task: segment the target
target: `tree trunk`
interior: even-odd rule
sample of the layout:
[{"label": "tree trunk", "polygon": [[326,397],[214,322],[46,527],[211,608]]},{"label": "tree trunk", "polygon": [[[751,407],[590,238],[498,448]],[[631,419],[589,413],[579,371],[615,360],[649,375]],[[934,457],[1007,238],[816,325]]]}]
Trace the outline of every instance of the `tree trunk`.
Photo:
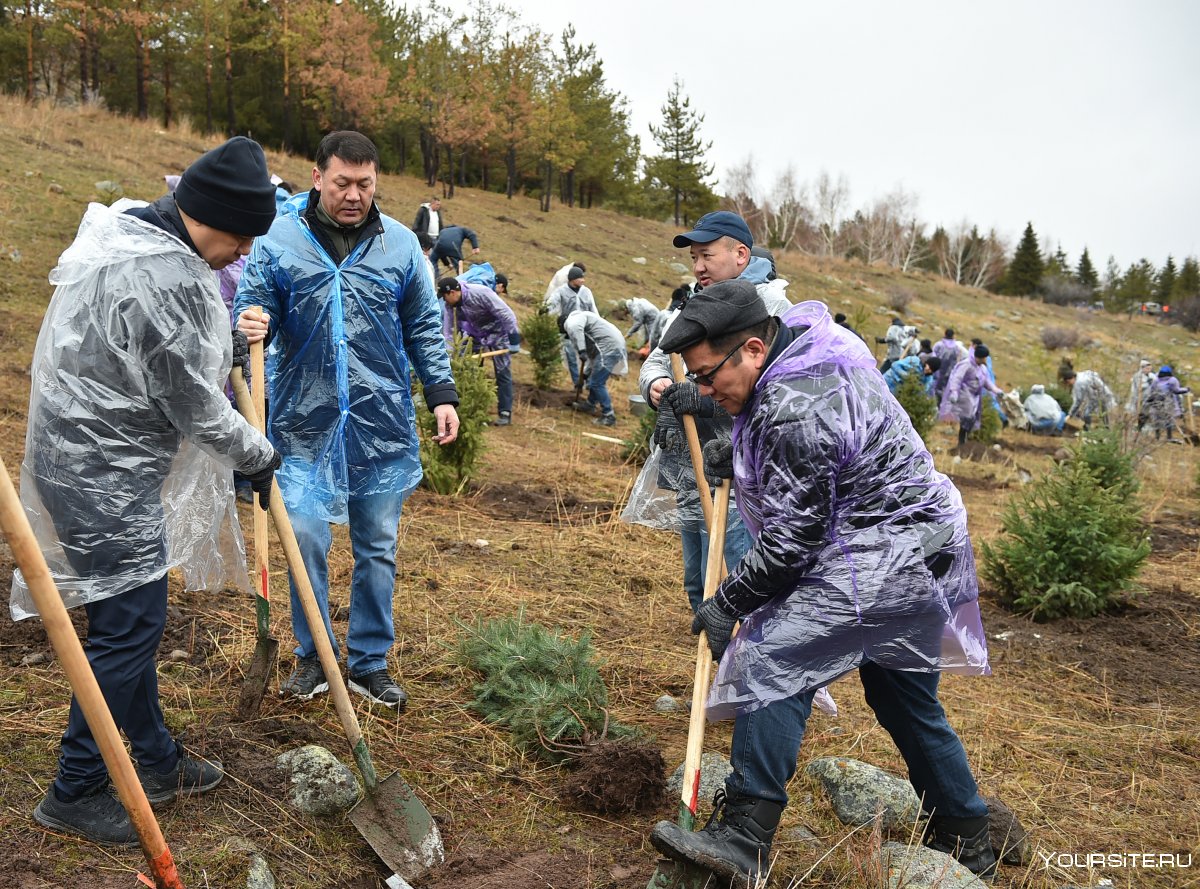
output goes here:
[{"label": "tree trunk", "polygon": [[543,191],[540,208],[542,212],[549,212],[551,203],[554,179],[554,165],[548,158],[545,162],[545,173],[543,185]]},{"label": "tree trunk", "polygon": [[88,66],[89,62],[88,49],[89,26],[88,21],[88,8],[85,4],[81,11],[81,24],[79,38],[79,97],[81,102],[86,101],[88,86]]},{"label": "tree trunk", "polygon": [[206,20],[205,35],[205,110],[206,132],[211,134],[214,130],[212,66],[213,47]]},{"label": "tree trunk", "polygon": [[423,124],[419,129],[419,144],[422,156],[423,169],[426,185],[432,189],[437,183],[438,159],[438,147],[435,139],[430,131]]},{"label": "tree trunk", "polygon": [[510,144],[505,155],[506,181],[506,196],[510,201],[514,196],[517,171],[516,166],[516,150],[515,146]]},{"label": "tree trunk", "polygon": [[140,23],[134,27],[136,86],[136,96],[137,118],[141,120],[148,120],[148,57],[149,53],[148,42],[145,38],[144,26]]},{"label": "tree trunk", "polygon": [[164,54],[164,94],[163,117],[163,128],[168,130],[171,124],[172,112],[171,73],[171,65],[169,56]]},{"label": "tree trunk", "polygon": [[229,17],[227,16],[225,24],[225,75],[226,97],[226,129],[228,136],[236,135],[236,120],[233,90],[232,45]]},{"label": "tree trunk", "polygon": [[677,227],[681,224],[681,193],[680,189],[676,188],[673,190],[674,194],[674,222]]},{"label": "tree trunk", "polygon": [[448,174],[446,178],[449,188],[447,196],[453,199],[455,191],[455,171],[451,146],[447,144],[445,148],[446,161],[448,170]]},{"label": "tree trunk", "polygon": [[481,153],[481,163],[482,167],[481,176],[481,186],[484,191],[488,190],[489,182],[489,157],[486,147]]},{"label": "tree trunk", "polygon": [[566,202],[569,207],[575,207],[575,172],[573,168],[565,174],[564,190],[566,197]]},{"label": "tree trunk", "polygon": [[284,0],[283,9],[283,110],[282,133],[282,144],[285,151],[289,150],[291,146],[291,133],[290,66],[289,39],[289,3]]},{"label": "tree trunk", "polygon": [[26,76],[26,88],[25,101],[32,103],[34,96],[34,33],[32,0],[25,0],[25,17],[27,29]]},{"label": "tree trunk", "polygon": [[[93,23],[90,30],[89,38],[91,58],[91,95],[94,100],[99,101],[100,91],[99,34],[95,24],[95,16],[93,16]],[[92,9],[96,8],[95,1]]]}]

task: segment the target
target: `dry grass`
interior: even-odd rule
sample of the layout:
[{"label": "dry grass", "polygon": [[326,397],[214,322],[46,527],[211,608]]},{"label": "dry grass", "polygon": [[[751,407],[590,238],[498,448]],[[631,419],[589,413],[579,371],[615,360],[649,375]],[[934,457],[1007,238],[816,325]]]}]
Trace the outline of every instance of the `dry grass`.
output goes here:
[{"label": "dry grass", "polygon": [[[518,397],[513,428],[491,430],[482,486],[453,501],[418,491],[406,505],[399,543],[396,667],[414,703],[404,717],[360,706],[357,712],[382,773],[399,768],[441,821],[451,857],[479,850],[541,849],[586,861],[573,886],[627,888],[646,881],[654,858],[646,839],[653,818],[603,818],[567,810],[558,802],[559,772],[524,755],[468,710],[472,679],[451,656],[463,624],[524,609],[529,617],[574,635],[593,634],[615,718],[658,739],[671,766],[683,757],[687,714],[656,714],[651,705],[660,694],[688,695],[694,650],[679,574],[679,545],[671,536],[624,525],[614,517],[636,471],[620,462],[619,447],[585,437],[591,423],[558,408],[535,409]],[[1097,650],[1088,631],[1036,626],[989,610],[984,620],[991,634],[995,675],[989,679],[945,678],[942,695],[985,791],[1007,801],[1046,851],[1194,851],[1200,849],[1200,721],[1186,676],[1165,677],[1159,694],[1149,699],[1132,663],[1156,664],[1167,652],[1107,634]],[[186,622],[178,644],[203,656],[161,669],[163,705],[173,728],[198,747],[231,759],[231,780],[219,793],[164,809],[162,822],[188,886],[230,885],[243,859],[225,845],[229,835],[246,836],[266,851],[281,887],[378,886],[373,858],[344,821],[301,818],[282,803],[259,767],[282,749],[313,740],[349,759],[328,699],[300,708],[268,696],[259,720],[240,724],[230,717],[254,645],[253,608],[238,596],[175,596]],[[215,140],[112,118],[93,110],[67,111],[0,99],[0,149],[10,161],[0,183],[0,245],[20,247],[23,259],[1,275],[0,451],[11,470],[21,458],[30,350],[49,291],[44,275],[69,240],[96,179],[117,178],[130,196],[154,198],[164,172],[174,172]],[[1138,357],[1171,353],[1187,369],[1196,356],[1178,330],[964,290],[928,274],[904,276],[848,263],[783,256],[779,265],[794,298],[823,298],[833,311],[868,311],[885,328],[894,287],[912,293],[908,322],[986,339],[1004,386],[1050,381],[1058,361],[1038,343],[1042,326],[1084,327],[1102,345],[1076,356],[1076,366],[1102,369],[1120,396]],[[680,277],[666,265],[685,258],[669,246],[669,227],[594,210],[537,212],[534,202],[463,190],[448,205],[449,217],[481,232],[485,257],[511,276],[518,314],[530,312],[552,271],[569,258],[585,258],[599,302],[641,294],[662,303]],[[7,670],[0,679],[0,761],[7,776],[0,797],[0,835],[14,837],[42,864],[30,886],[127,884],[139,863],[138,853],[109,854],[32,829],[28,812],[51,776],[70,691],[56,666],[17,667],[21,654],[0,647]],[[775,885],[834,887],[877,885],[867,859],[881,838],[837,823],[816,784],[797,777],[776,850]],[[952,428],[942,427],[931,441],[935,463],[960,484],[976,541],[994,536],[1006,497],[1048,467],[1053,443],[1007,432],[987,462],[954,461]],[[901,759],[849,676],[833,686],[841,717],[813,716],[801,758],[851,755],[903,774]],[[1140,467],[1147,520],[1188,527],[1196,517],[1194,448],[1148,446]],[[1184,604],[1200,595],[1200,548],[1155,554],[1142,577],[1159,607],[1179,615],[1164,646],[1196,644],[1200,622]],[[416,180],[385,176],[380,201],[404,221],[426,191]],[[1087,882],[1084,874],[1044,871],[1036,860],[1026,873],[1005,871],[996,885],[1037,888]],[[331,561],[331,598],[345,606],[351,565],[344,529],[337,529]],[[272,551],[275,636],[289,646],[286,577],[277,546]],[[1116,886],[1189,885],[1191,872],[1111,872]],[[273,169],[292,181],[307,181],[308,161],[271,155]],[[628,379],[613,384],[621,437],[637,425],[620,407],[636,386]],[[719,723],[708,732],[708,749],[728,750],[730,727]],[[822,839],[816,850],[788,833],[800,824]],[[531,368],[517,360],[517,383],[532,383]],[[538,506],[521,517],[521,497],[534,495]],[[613,877],[617,866],[636,869],[632,877]]]}]

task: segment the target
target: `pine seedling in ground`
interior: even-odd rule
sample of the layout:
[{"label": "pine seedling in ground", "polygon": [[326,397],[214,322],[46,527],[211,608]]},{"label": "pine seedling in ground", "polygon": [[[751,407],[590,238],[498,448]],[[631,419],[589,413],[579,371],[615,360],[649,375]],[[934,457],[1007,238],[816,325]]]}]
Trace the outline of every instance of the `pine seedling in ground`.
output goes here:
[{"label": "pine seedling in ground", "polygon": [[470,707],[488,722],[509,729],[517,744],[555,762],[579,754],[608,737],[629,737],[633,731],[608,720],[606,688],[595,664],[595,652],[587,634],[576,640],[535,623],[525,622],[523,612],[511,617],[479,622],[469,627],[457,650],[462,663],[481,676],[473,688],[474,698]]},{"label": "pine seedling in ground", "polygon": [[1002,602],[1015,611],[1039,619],[1092,616],[1116,606],[1132,585],[1132,580],[1150,551],[1136,504],[1117,487],[1105,488],[1085,459],[1074,459],[1056,467],[1008,505],[1002,517],[1002,534],[994,543],[982,542],[982,574],[996,589]]},{"label": "pine seedling in ground", "polygon": [[456,409],[460,423],[458,435],[455,442],[442,446],[434,438],[437,432],[437,420],[421,398],[414,397],[418,422],[425,434],[420,437],[419,450],[424,475],[423,483],[438,494],[458,494],[473,477],[486,446],[484,431],[496,401],[495,385],[477,356],[470,354],[471,339],[456,336],[451,353],[451,370],[459,398],[459,404]]},{"label": "pine seedling in ground", "polygon": [[1100,486],[1113,491],[1120,500],[1128,504],[1130,509],[1137,509],[1133,499],[1140,487],[1135,474],[1133,454],[1125,448],[1119,430],[1099,428],[1090,430],[1081,437],[1072,458],[1081,462],[1089,468]]},{"label": "pine seedling in ground", "polygon": [[629,438],[625,440],[621,453],[622,459],[627,462],[640,465],[645,462],[650,452],[651,441],[657,420],[657,413],[650,409],[640,417],[638,426]]},{"label": "pine seedling in ground", "polygon": [[520,325],[522,340],[534,364],[534,380],[536,388],[543,390],[551,388],[562,367],[561,340],[555,316],[543,312],[539,312],[526,318]]},{"label": "pine seedling in ground", "polygon": [[980,423],[971,433],[969,437],[984,444],[991,444],[998,439],[1003,427],[999,413],[986,395],[980,394],[983,399]]},{"label": "pine seedling in ground", "polygon": [[909,373],[904,377],[897,388],[895,396],[908,415],[911,423],[923,442],[928,443],[928,434],[937,421],[937,406],[934,398],[926,393],[922,373]]}]

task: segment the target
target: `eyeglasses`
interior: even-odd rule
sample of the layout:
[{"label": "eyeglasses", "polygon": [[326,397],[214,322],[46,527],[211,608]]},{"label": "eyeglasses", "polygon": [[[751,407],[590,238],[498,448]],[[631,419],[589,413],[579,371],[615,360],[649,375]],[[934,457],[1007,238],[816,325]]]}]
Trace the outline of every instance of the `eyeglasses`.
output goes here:
[{"label": "eyeglasses", "polygon": [[747,343],[748,339],[741,342],[725,355],[723,359],[707,372],[702,374],[694,373],[686,373],[686,378],[697,385],[711,387],[713,386],[714,377],[723,365]]}]

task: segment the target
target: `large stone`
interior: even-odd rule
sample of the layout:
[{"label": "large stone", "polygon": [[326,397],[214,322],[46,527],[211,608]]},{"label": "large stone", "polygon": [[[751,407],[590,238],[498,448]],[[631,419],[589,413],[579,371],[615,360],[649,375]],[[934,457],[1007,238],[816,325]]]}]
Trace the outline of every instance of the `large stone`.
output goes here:
[{"label": "large stone", "polygon": [[359,786],[352,772],[326,749],[317,745],[308,745],[277,756],[276,765],[288,775],[288,801],[299,811],[312,815],[335,815],[349,810],[359,799]]},{"label": "large stone", "polygon": [[668,264],[670,269],[678,274],[683,275],[690,274],[692,270],[689,266],[679,262],[672,262]]},{"label": "large stone", "polygon": [[858,825],[868,823],[879,815],[883,828],[903,828],[913,825],[920,813],[920,802],[910,783],[869,764],[851,759],[836,757],[814,759],[805,769],[805,773],[820,780],[837,817],[844,823]]},{"label": "large stone", "polygon": [[879,865],[881,874],[885,874],[890,889],[988,889],[983,882],[951,856],[925,847],[912,847],[896,842],[887,842],[882,845],[875,859]]},{"label": "large stone", "polygon": [[[722,789],[726,778],[734,771],[728,759],[716,752],[705,752],[701,757],[700,780],[698,799],[701,803],[711,802],[717,790]],[[682,792],[684,764],[680,764],[667,782],[667,790],[671,801],[679,800]]]},{"label": "large stone", "polygon": [[997,798],[984,796],[982,798],[988,808],[990,842],[998,858],[1005,864],[1013,866],[1025,866],[1032,856],[1027,832],[1011,809]]},{"label": "large stone", "polygon": [[245,873],[244,889],[276,889],[276,883],[273,874],[265,857],[255,844],[243,837],[235,836],[226,838],[224,845],[230,851],[244,854],[247,858],[247,867]]},{"label": "large stone", "polygon": [[675,698],[668,694],[664,694],[657,699],[654,704],[655,711],[661,713],[676,712],[679,708],[679,703]]}]

